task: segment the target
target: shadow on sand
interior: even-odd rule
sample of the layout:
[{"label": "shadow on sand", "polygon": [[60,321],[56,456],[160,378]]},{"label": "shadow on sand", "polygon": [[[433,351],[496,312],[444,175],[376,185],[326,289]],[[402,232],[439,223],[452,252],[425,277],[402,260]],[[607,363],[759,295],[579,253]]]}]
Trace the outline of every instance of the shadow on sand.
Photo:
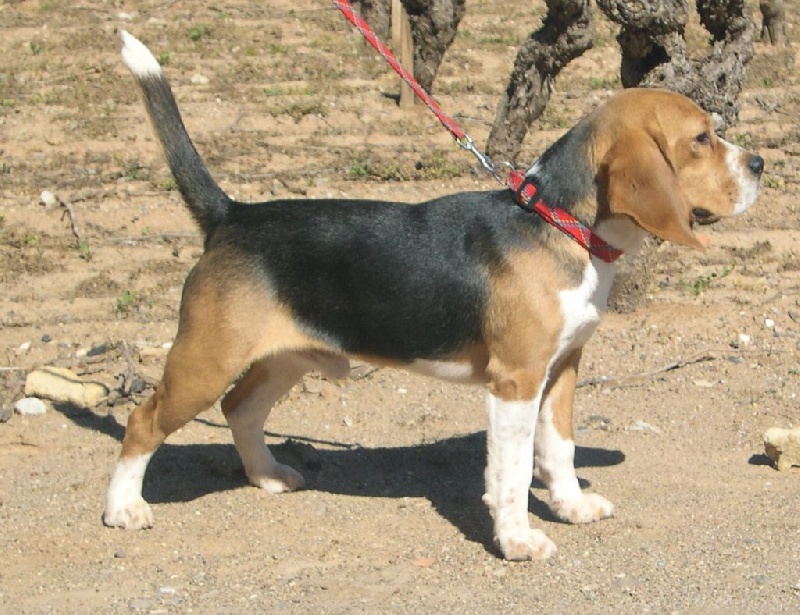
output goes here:
[{"label": "shadow on sand", "polygon": [[[493,549],[490,516],[481,499],[486,451],[485,432],[481,431],[411,446],[365,448],[267,432],[268,441],[284,440],[269,447],[277,459],[292,466],[304,475],[307,489],[356,497],[388,498],[421,497],[429,500],[436,511],[461,531],[467,539]],[[212,493],[244,487],[248,482],[233,444],[201,444],[175,445],[167,442],[158,449],[150,464],[143,488],[144,498],[153,503],[187,502]],[[125,429],[111,416],[101,416],[84,409],[62,406],[56,409],[80,427],[101,433],[121,442]],[[613,466],[624,462],[624,454],[620,451],[578,446],[576,450],[576,468]],[[531,493],[528,510],[543,520],[556,521],[546,503]],[[199,423],[226,430],[225,425],[198,418]],[[589,487],[588,481],[581,480],[581,487]],[[533,487],[543,487],[536,480]]]}]

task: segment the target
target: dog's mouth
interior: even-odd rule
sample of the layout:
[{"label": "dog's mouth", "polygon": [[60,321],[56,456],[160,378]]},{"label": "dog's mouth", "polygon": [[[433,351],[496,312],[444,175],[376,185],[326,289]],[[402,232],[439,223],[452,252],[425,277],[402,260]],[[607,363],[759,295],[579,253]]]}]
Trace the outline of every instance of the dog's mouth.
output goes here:
[{"label": "dog's mouth", "polygon": [[704,208],[694,208],[691,213],[692,215],[692,221],[698,224],[703,225],[707,225],[712,224],[716,222],[721,219],[721,217],[712,213],[708,210]]}]

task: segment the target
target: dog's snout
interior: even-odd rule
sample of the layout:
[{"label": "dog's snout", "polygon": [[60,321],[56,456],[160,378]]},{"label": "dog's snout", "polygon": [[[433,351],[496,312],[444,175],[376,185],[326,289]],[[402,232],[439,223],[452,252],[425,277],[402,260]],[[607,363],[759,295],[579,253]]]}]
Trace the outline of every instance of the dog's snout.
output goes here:
[{"label": "dog's snout", "polygon": [[755,155],[750,158],[748,162],[748,168],[756,175],[761,175],[764,168],[764,160],[761,156]]},{"label": "dog's snout", "polygon": [[698,207],[692,209],[692,214],[693,218],[697,223],[702,224],[710,224],[719,220],[719,216],[717,216],[707,209]]}]

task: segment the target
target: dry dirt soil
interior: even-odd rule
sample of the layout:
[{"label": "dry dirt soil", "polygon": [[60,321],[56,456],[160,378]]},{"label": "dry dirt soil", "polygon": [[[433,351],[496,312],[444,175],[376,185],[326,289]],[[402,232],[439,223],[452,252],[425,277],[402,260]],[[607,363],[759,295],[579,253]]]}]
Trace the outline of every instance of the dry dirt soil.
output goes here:
[{"label": "dry dirt soil", "polygon": [[[489,516],[481,501],[485,435],[482,391],[361,365],[346,381],[332,382],[311,374],[273,411],[266,434],[278,457],[302,470],[309,486],[297,493],[273,497],[248,486],[219,407],[212,408],[172,437],[153,458],[143,489],[157,516],[154,529],[138,532],[104,528],[100,517],[108,476],[119,450],[127,414],[153,389],[176,325],[182,281],[201,251],[199,236],[176,192],[119,52],[118,29],[125,27],[148,44],[166,68],[194,139],[222,186],[236,198],[254,201],[280,197],[371,197],[411,201],[463,190],[495,188],[422,107],[403,112],[396,106],[397,80],[324,0],[266,2],[4,0],[0,5],[0,399],[5,410],[21,397],[26,373],[41,365],[66,366],[113,389],[108,401],[92,409],[51,404],[45,416],[13,416],[0,426],[0,609],[7,613],[374,613],[518,612],[573,613],[800,613],[800,469],[777,473],[764,455],[762,435],[768,427],[800,424],[800,272],[798,198],[800,90],[797,2],[788,2],[790,45],[780,50],[757,43],[738,123],[727,138],[760,152],[768,162],[760,198],[747,214],[708,229],[711,245],[704,254],[665,244],[656,249],[642,303],[629,313],[611,312],[587,348],[576,403],[578,473],[586,489],[603,493],[617,505],[616,518],[580,528],[557,522],[547,510],[545,490],[533,483],[529,517],[559,545],[551,561],[506,564],[492,545]],[[543,2],[474,0],[441,70],[436,95],[482,145],[518,46],[542,18]],[[619,89],[614,27],[597,17],[596,46],[559,77],[551,105],[525,140],[521,162],[531,161],[576,120]],[[79,242],[64,208],[39,205],[42,190],[50,190],[73,210]],[[687,32],[697,54],[705,52],[705,39],[695,18]]]}]

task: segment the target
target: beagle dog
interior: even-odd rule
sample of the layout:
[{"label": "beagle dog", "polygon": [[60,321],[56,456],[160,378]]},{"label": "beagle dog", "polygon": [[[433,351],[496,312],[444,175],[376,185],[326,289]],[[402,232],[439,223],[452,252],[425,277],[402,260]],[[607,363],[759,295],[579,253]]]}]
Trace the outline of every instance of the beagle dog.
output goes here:
[{"label": "beagle dog", "polygon": [[[204,252],[184,283],[178,331],[155,393],[130,414],[121,453],[110,480],[103,519],[107,526],[145,529],[153,524],[152,510],[142,497],[142,482],[150,457],[166,437],[223,397],[221,406],[250,482],[270,493],[290,492],[304,485],[300,473],[276,461],[264,442],[263,426],[272,406],[308,371],[317,370],[333,378],[347,375],[351,358],[487,388],[488,446],[484,499],[493,519],[495,540],[508,560],[548,558],[557,548],[542,531],[529,527],[528,496],[534,468],[549,490],[552,512],[567,523],[586,523],[612,516],[615,508],[604,496],[582,492],[574,468],[573,397],[582,349],[601,320],[616,265],[594,255],[535,214],[518,207],[511,190],[454,194],[414,205],[360,200],[279,200],[257,204],[234,202],[215,182],[188,136],[166,77],[155,58],[139,40],[122,31],[122,56],[142,91],[146,108],[186,205],[204,234]],[[764,160],[716,136],[709,116],[686,97],[662,90],[632,89],[617,94],[566,133],[532,165],[525,175],[543,202],[567,212],[602,240],[624,252],[635,253],[647,234],[702,250],[692,224],[743,212],[755,201]]]}]

